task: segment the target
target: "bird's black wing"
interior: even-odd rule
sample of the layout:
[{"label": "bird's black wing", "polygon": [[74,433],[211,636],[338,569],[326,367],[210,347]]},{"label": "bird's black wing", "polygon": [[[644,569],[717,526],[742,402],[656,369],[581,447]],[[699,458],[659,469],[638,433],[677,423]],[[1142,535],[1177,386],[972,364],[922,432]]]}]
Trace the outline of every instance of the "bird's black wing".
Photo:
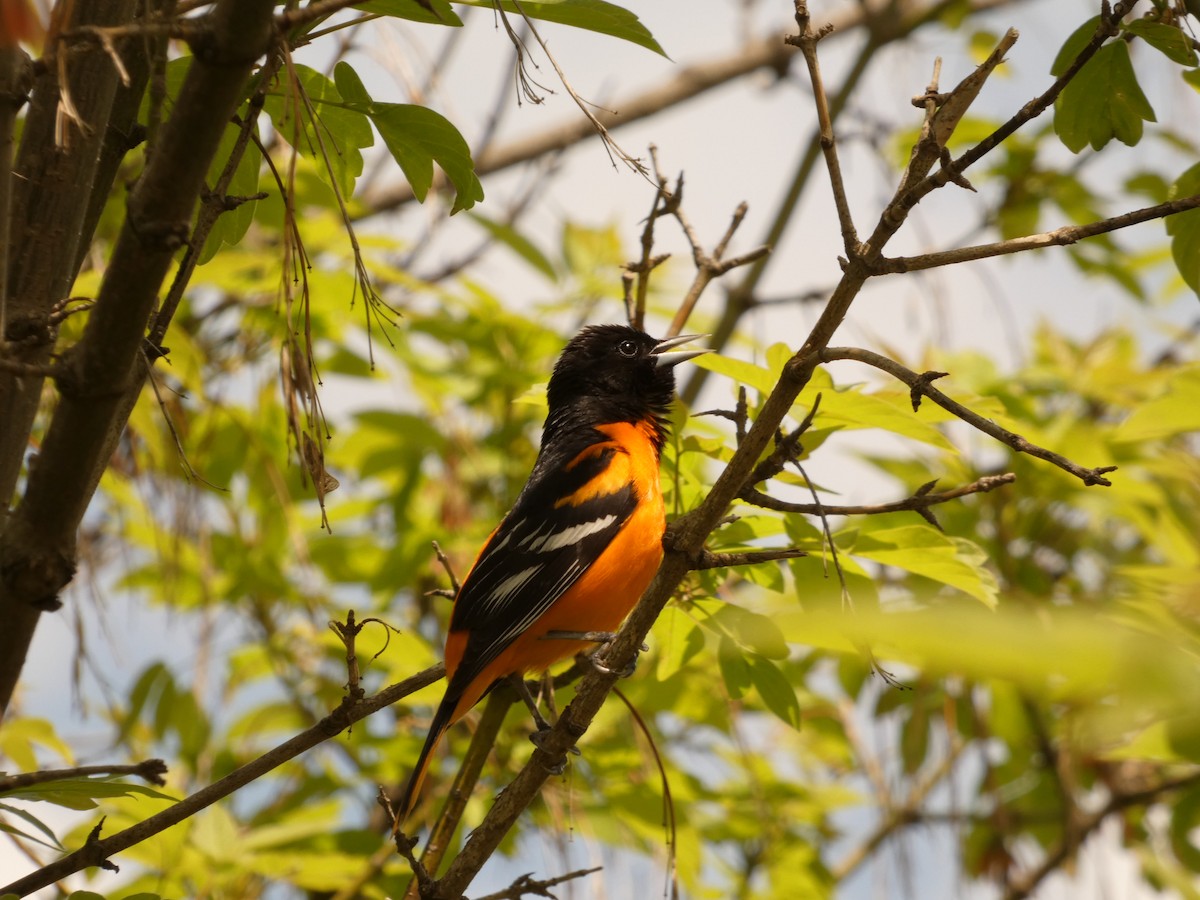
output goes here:
[{"label": "bird's black wing", "polygon": [[629,473],[628,455],[611,443],[602,443],[581,452],[567,465],[539,465],[513,508],[488,541],[462,585],[456,600],[450,626],[452,631],[466,630],[471,636],[454,681],[465,686],[568,591],[608,546],[635,510],[638,499]]}]

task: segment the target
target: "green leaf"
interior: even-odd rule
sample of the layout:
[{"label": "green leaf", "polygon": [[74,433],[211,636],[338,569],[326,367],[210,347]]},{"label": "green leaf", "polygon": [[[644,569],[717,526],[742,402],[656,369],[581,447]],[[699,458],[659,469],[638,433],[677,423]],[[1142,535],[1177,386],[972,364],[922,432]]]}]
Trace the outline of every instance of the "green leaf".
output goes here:
[{"label": "green leaf", "polygon": [[527,238],[509,225],[493,220],[478,213],[472,213],[470,218],[478,224],[496,240],[509,248],[532,267],[552,281],[557,280],[557,274],[553,265],[543,252]]},{"label": "green leaf", "polygon": [[1191,365],[1180,370],[1165,387],[1163,395],[1138,405],[1131,414],[1114,433],[1114,439],[1124,442],[1138,442],[1157,440],[1200,430],[1200,365]]},{"label": "green leaf", "polygon": [[720,355],[716,353],[708,353],[693,360],[692,364],[729,378],[739,385],[744,385],[755,390],[764,395],[770,394],[778,378],[766,368],[749,362]]},{"label": "green leaf", "polygon": [[701,622],[721,636],[735,641],[737,645],[751,652],[770,659],[785,659],[789,654],[789,648],[779,627],[772,619],[734,604],[708,600],[693,601],[693,608],[706,617]]},{"label": "green leaf", "polygon": [[153,705],[164,692],[173,690],[173,676],[163,663],[157,662],[148,666],[139,677],[130,692],[129,705],[118,736],[118,741],[126,740],[138,723],[142,714],[148,703]]},{"label": "green leaf", "polygon": [[328,834],[338,821],[339,803],[335,799],[322,802],[311,802],[298,809],[278,818],[271,824],[261,824],[251,832],[240,839],[243,849],[256,851],[293,844],[323,834]]},{"label": "green leaf", "polygon": [[439,24],[455,27],[462,27],[463,22],[453,10],[447,0],[396,0],[370,0],[355,4],[355,8],[365,12],[430,24]]},{"label": "green leaf", "polygon": [[[252,224],[257,204],[257,200],[245,200],[220,214],[208,236],[198,261],[201,266],[212,259],[223,245],[236,245],[242,240]],[[252,140],[246,146],[231,179],[227,194],[232,198],[247,198],[258,193],[259,176],[261,155],[256,144]],[[240,132],[240,127],[230,124],[224,130],[218,150],[209,173],[209,184],[216,183],[231,155]]]},{"label": "green leaf", "polygon": [[[1167,234],[1172,238],[1171,244],[1172,254],[1180,274],[1187,285],[1200,295],[1200,209],[1194,209],[1165,218]],[[1187,170],[1171,187],[1169,199],[1180,199],[1200,194],[1200,162]]]},{"label": "green leaf", "polygon": [[1153,722],[1130,741],[1106,755],[1112,759],[1154,760],[1167,763],[1200,762],[1200,716],[1192,713],[1186,715],[1174,717]]},{"label": "green leaf", "polygon": [[67,779],[12,789],[4,792],[3,796],[15,799],[49,802],[72,809],[83,810],[96,808],[95,800],[138,795],[171,801],[176,798],[143,785],[117,781],[84,778],[80,779]]},{"label": "green leaf", "polygon": [[337,88],[342,91],[346,108],[368,115],[410,184],[417,199],[423,202],[432,186],[434,161],[438,163],[455,188],[456,194],[451,213],[470,208],[484,198],[482,186],[476,174],[468,145],[453,124],[435,111],[416,105],[374,102],[370,97],[357,74],[348,64],[341,62],[334,68]]},{"label": "green leaf", "polygon": [[7,804],[0,803],[0,809],[6,813],[24,820],[31,825],[48,840],[43,840],[0,819],[0,831],[21,836],[55,850],[65,852],[65,849],[52,830],[39,819],[27,811]]},{"label": "green leaf", "polygon": [[816,421],[827,428],[831,422],[836,426],[854,429],[863,428],[878,428],[951,451],[955,445],[932,423],[949,417],[932,403],[925,404],[915,413],[911,408],[910,395],[906,392],[865,393],[857,388],[847,388],[825,393]]},{"label": "green leaf", "polygon": [[677,606],[668,606],[659,617],[654,627],[654,642],[658,650],[655,673],[658,680],[665,680],[682,668],[704,648],[705,640],[703,630]]},{"label": "green leaf", "polygon": [[720,639],[718,649],[718,663],[724,681],[732,699],[740,699],[752,683],[749,666],[742,650],[728,637],[723,635]]},{"label": "green leaf", "polygon": [[1200,68],[1196,68],[1183,72],[1182,76],[1186,83],[1190,85],[1198,91],[1200,91]]},{"label": "green leaf", "polygon": [[[266,97],[264,109],[271,118],[279,135],[302,155],[314,160],[321,178],[336,185],[345,199],[352,195],[356,181],[363,169],[362,149],[374,145],[374,136],[368,116],[344,102],[336,84],[321,73],[304,65],[297,64],[281,73],[274,89]],[[290,71],[295,71],[296,82],[289,76]]]},{"label": "green leaf", "polygon": [[74,764],[74,758],[70,747],[63,742],[56,734],[52,723],[44,719],[17,717],[6,719],[0,731],[0,754],[16,765],[19,770],[32,771],[38,768],[37,756],[34,749],[38,745],[50,749],[68,764]]},{"label": "green leaf", "polygon": [[801,711],[795,689],[783,672],[768,659],[757,657],[748,661],[749,675],[755,689],[769,710],[786,724],[798,731],[801,727]]},{"label": "green leaf", "polygon": [[855,556],[904,570],[956,588],[979,600],[990,608],[996,606],[998,589],[994,576],[986,567],[986,557],[980,549],[965,539],[948,537],[929,525],[918,524],[889,528],[878,528],[869,522],[859,534],[850,552]]},{"label": "green leaf", "polygon": [[1193,787],[1176,802],[1171,818],[1170,831],[1171,850],[1179,861],[1193,871],[1200,869],[1200,850],[1193,837],[1193,833],[1200,824],[1200,787]]},{"label": "green leaf", "polygon": [[1094,36],[1100,24],[1100,17],[1096,16],[1087,20],[1074,31],[1063,44],[1051,66],[1050,74],[1056,77],[1063,75],[1079,54]]},{"label": "green leaf", "polygon": [[[522,11],[531,18],[557,23],[608,35],[631,42],[666,57],[666,53],[633,12],[602,0],[544,0],[540,2],[528,2],[524,0],[519,5],[510,0],[502,0],[501,6],[506,12],[520,16]],[[456,0],[466,5],[494,9],[494,0]]]},{"label": "green leaf", "polygon": [[1101,48],[1076,75],[1055,102],[1054,129],[1066,147],[1077,153],[1090,144],[1095,151],[1103,148],[1113,137],[1128,145],[1136,145],[1143,135],[1143,121],[1156,121],[1153,109],[1139,86],[1131,62],[1127,45],[1120,40]]},{"label": "green leaf", "polygon": [[249,853],[237,822],[224,806],[218,804],[207,808],[194,819],[189,836],[189,845],[211,860],[218,863],[236,863],[240,857]]},{"label": "green leaf", "polygon": [[1179,27],[1142,18],[1133,20],[1124,26],[1124,31],[1137,35],[1176,63],[1190,67],[1197,65],[1197,55],[1189,39]]}]

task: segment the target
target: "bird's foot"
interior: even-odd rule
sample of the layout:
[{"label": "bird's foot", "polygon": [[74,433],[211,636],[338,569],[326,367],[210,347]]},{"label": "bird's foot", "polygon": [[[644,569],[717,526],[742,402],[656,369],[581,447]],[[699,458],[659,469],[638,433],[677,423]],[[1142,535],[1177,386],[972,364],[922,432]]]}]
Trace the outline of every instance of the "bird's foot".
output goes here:
[{"label": "bird's foot", "polygon": [[[596,669],[605,674],[614,674],[619,678],[625,678],[631,676],[636,669],[637,661],[637,655],[623,670],[615,671],[604,663],[603,659],[616,637],[616,633],[609,631],[562,631],[554,630],[546,633],[541,639],[587,641],[596,643],[600,645],[596,652],[591,656],[591,662]],[[646,652],[650,648],[644,643],[640,647],[640,652]]]},{"label": "bird's foot", "polygon": [[615,670],[607,665],[604,659],[611,647],[611,640],[605,642],[591,657],[592,664],[599,671],[605,674],[614,675],[618,678],[628,678],[637,670],[638,656],[641,652],[647,652],[650,648],[643,642],[634,656],[626,666],[619,670]]}]

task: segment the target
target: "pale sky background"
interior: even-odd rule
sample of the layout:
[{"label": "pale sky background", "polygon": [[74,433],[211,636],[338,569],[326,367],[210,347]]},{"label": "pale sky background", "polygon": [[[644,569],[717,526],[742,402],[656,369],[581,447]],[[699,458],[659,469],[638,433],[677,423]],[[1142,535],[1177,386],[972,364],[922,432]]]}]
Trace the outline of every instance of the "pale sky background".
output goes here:
[{"label": "pale sky background", "polygon": [[[916,358],[926,346],[982,349],[1008,363],[1017,362],[1021,337],[1042,318],[1081,338],[1111,325],[1132,323],[1151,340],[1157,340],[1140,309],[1107,283],[1082,280],[1060,249],[964,265],[914,278],[876,279],[857,302],[836,341],[878,348],[883,343]],[[798,62],[782,84],[762,74],[718,90],[669,113],[614,132],[618,144],[637,156],[653,141],[667,173],[686,172],[685,208],[706,246],[717,241],[739,201],[751,208],[731,252],[743,252],[759,242],[809,135],[814,117],[803,66]],[[757,35],[791,25],[792,0],[764,0],[741,5],[725,0],[627,0],[673,59],[610,38],[550,25],[539,26],[578,92],[591,100],[620,109],[620,99],[668,77],[677,66],[727,55],[747,32]],[[90,763],[107,759],[105,723],[78,715],[69,702],[74,609],[83,609],[98,667],[134,676],[153,657],[191,659],[190,625],[110,590],[105,616],[97,618],[85,590],[73,588],[66,612],[44,617],[26,672],[23,709],[50,718]],[[975,66],[955,39],[936,29],[888,50],[872,67],[851,110],[838,122],[850,198],[860,234],[869,232],[897,177],[854,137],[875,128],[877,120],[916,126],[920,115],[908,100],[925,89],[935,55],[943,56],[943,90],[957,82]],[[554,247],[563,220],[620,226],[631,258],[652,195],[646,182],[622,168],[614,170],[598,138],[569,151],[547,196],[521,224],[542,247]],[[1045,0],[1018,4],[985,19],[996,35],[1012,25],[1022,32],[1003,77],[991,78],[975,110],[1002,120],[1050,83],[1048,64],[1067,35],[1099,8],[1093,0]],[[840,890],[842,900],[898,897],[991,900],[995,891],[962,892],[952,839],[947,832],[924,832],[895,843]],[[469,9],[465,37],[433,102],[473,143],[506,77],[511,48],[486,10]],[[803,211],[778,247],[762,295],[789,295],[835,283],[840,240],[823,170],[805,194]],[[362,29],[366,57],[355,62],[376,99],[406,101],[395,72],[437,55],[445,29],[388,22]],[[1111,828],[1086,847],[1074,882],[1057,875],[1038,896],[1046,900],[1139,900],[1130,860],[1114,850],[1117,835]],[[889,251],[893,255],[949,248],[972,229],[987,201],[951,186],[923,203]],[[1161,119],[1200,140],[1196,94],[1143,48],[1136,59],[1142,84]],[[850,502],[893,497],[895,488],[852,467],[837,453],[821,453],[808,468],[815,481],[836,486]],[[579,115],[561,89],[539,106],[516,106],[511,88],[497,143]],[[756,340],[783,340],[798,347],[818,310],[772,307],[743,319],[742,328]],[[473,274],[506,295],[548,296],[554,289],[503,254],[491,254]],[[562,864],[555,848],[530,846],[517,864],[495,864],[473,888],[475,894],[497,889],[531,867],[557,873]],[[400,214],[360,226],[415,240],[432,213],[415,205]],[[478,241],[479,231],[461,216],[441,230],[436,246],[444,262]],[[485,181],[484,214],[496,216],[527,176],[516,170]],[[659,865],[608,859],[610,886],[626,874],[631,884],[661,888]],[[659,225],[660,245],[682,260],[673,278],[682,288],[690,278],[686,247],[669,221]],[[1182,324],[1198,317],[1196,296],[1181,293],[1158,307],[1155,317]],[[839,84],[851,43],[831,39],[822,55],[828,85]],[[1134,149],[1113,146],[1114,174],[1134,160],[1162,159],[1159,146],[1145,143]],[[856,5],[851,0],[816,0],[809,5],[816,20]],[[0,840],[0,873],[15,875],[29,867]],[[1121,240],[1160,242],[1162,224],[1149,223]],[[591,865],[595,849],[581,839],[572,845],[573,861]],[[536,50],[540,82],[557,89],[554,73]],[[74,817],[38,807],[47,822],[57,827]],[[860,380],[869,374],[847,368],[834,371],[842,380]],[[717,311],[720,293],[711,288],[701,308]],[[866,829],[870,819],[852,813],[843,824]],[[325,396],[326,411],[338,416],[338,398]],[[381,393],[402,402],[397,386],[381,386]],[[1174,160],[1164,174],[1178,174],[1186,165]],[[584,886],[561,896],[593,897]],[[617,321],[622,311],[614,305],[605,318]]]}]

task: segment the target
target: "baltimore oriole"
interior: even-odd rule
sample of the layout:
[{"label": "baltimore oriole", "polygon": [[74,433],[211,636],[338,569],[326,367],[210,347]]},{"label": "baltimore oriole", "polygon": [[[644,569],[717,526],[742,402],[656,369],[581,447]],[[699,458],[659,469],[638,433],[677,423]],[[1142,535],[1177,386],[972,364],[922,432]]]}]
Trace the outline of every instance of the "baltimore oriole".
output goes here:
[{"label": "baltimore oriole", "polygon": [[648,586],[661,560],[665,518],[659,479],[659,456],[667,435],[667,414],[674,395],[674,366],[707,350],[668,351],[699,336],[689,335],[659,341],[636,329],[618,325],[587,326],[567,344],[555,366],[547,390],[548,411],[539,452],[532,473],[512,508],[486,542],[456,595],[445,647],[447,686],[397,812],[397,830],[415,803],[434,749],[447,728],[473,707],[499,679],[543,670],[589,646],[589,641],[546,636],[553,632],[613,632],[621,623]]}]

